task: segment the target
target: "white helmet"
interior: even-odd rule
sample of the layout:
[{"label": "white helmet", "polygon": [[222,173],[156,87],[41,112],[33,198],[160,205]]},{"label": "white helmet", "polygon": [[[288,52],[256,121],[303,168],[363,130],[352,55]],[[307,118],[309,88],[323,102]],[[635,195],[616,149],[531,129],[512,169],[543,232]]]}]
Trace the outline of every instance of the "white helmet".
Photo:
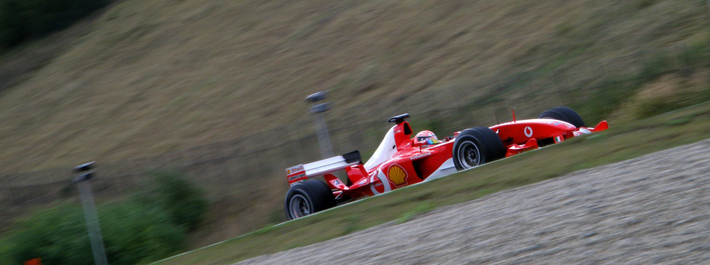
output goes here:
[{"label": "white helmet", "polygon": [[438,139],[434,133],[428,130],[424,130],[416,134],[415,138],[415,142],[419,143],[423,145],[432,145],[437,144],[439,143]]}]

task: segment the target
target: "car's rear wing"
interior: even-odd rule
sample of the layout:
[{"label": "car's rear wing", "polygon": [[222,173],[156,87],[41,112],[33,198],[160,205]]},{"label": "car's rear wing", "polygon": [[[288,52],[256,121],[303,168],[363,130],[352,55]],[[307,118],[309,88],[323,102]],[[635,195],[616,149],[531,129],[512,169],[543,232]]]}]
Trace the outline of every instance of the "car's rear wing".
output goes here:
[{"label": "car's rear wing", "polygon": [[352,165],[362,163],[360,154],[358,150],[344,154],[310,163],[297,165],[286,169],[289,185],[293,185],[298,182],[305,180],[310,177],[318,176],[342,170]]}]

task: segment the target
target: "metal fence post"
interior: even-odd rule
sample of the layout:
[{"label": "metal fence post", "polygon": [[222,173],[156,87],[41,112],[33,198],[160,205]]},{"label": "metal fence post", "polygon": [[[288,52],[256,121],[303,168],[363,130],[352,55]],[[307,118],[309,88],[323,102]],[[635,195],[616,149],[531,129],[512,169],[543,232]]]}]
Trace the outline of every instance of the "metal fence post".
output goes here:
[{"label": "metal fence post", "polygon": [[[311,107],[310,112],[313,114],[315,127],[321,153],[323,158],[325,158],[333,156],[332,146],[330,142],[330,137],[324,115],[324,111],[325,112],[330,109],[327,103],[321,103]],[[327,94],[324,90],[310,95],[306,99],[306,101],[314,103],[321,101],[325,99]]]},{"label": "metal fence post", "polygon": [[89,170],[91,170],[94,162],[90,162],[78,166],[74,168],[74,171],[82,174],[76,177],[73,181],[73,183],[77,183],[80,194],[90,240],[95,264],[100,265],[108,265],[107,259],[104,247],[97,213],[91,187],[89,180],[91,179],[94,172]]}]

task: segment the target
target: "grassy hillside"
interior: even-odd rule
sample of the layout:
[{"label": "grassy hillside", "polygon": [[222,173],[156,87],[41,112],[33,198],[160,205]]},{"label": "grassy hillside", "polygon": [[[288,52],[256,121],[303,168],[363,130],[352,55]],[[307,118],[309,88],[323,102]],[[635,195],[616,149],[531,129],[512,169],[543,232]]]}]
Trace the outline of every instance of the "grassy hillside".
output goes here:
[{"label": "grassy hillside", "polygon": [[[302,142],[284,147],[280,143],[313,133],[303,97],[317,90],[329,90],[333,108],[328,114],[330,126],[358,120],[366,122],[350,128],[351,133],[332,132],[336,144],[348,136],[358,135],[356,148],[374,148],[383,131],[370,124],[385,126],[383,119],[404,112],[426,113],[434,117],[413,114],[414,129],[455,129],[495,123],[497,113],[502,120],[508,119],[510,108],[517,107],[519,117],[532,117],[557,104],[574,106],[590,124],[604,118],[612,122],[629,121],[704,100],[710,95],[708,48],[710,15],[704,0],[573,1],[396,1],[212,1],[123,0],[110,7],[53,59],[15,85],[0,91],[0,174],[48,168],[53,181],[62,181],[67,168],[93,159],[104,165],[117,160],[139,158],[245,136],[275,128],[288,129],[245,140],[254,143],[254,148],[273,148],[254,157],[234,156],[219,163],[202,165],[185,174],[202,179],[213,200],[210,223],[192,236],[192,247],[220,241],[283,219],[284,167],[318,156],[301,150]],[[454,118],[436,110],[463,105],[471,109]],[[0,62],[10,66],[15,54],[7,54]],[[208,157],[212,149],[204,148],[195,157]],[[26,209],[21,205],[11,208],[13,216]],[[116,163],[132,170],[136,163]]]},{"label": "grassy hillside", "polygon": [[[576,1],[415,1],[393,2],[371,1],[211,1],[125,0],[113,6],[94,22],[92,30],[80,38],[77,43],[21,84],[0,92],[0,172],[13,172],[41,168],[64,167],[88,160],[110,161],[163,153],[225,139],[230,139],[306,118],[304,96],[317,90],[329,90],[335,107],[329,117],[365,109],[364,102],[384,106],[415,93],[461,88],[464,98],[474,98],[490,94],[495,83],[515,77],[517,73],[534,70],[542,76],[558,66],[586,69],[590,60],[603,63],[606,58],[619,58],[641,50],[658,50],[683,42],[706,41],[708,15],[703,0]],[[539,96],[534,98],[539,105],[529,107],[531,114],[566,101],[559,97]],[[589,81],[589,74],[565,75],[570,88]],[[518,90],[499,95],[506,105],[527,96]],[[389,110],[365,119],[381,120],[404,110]],[[627,65],[624,69],[636,69],[638,62],[613,62]],[[428,104],[447,105],[444,100]]]}]

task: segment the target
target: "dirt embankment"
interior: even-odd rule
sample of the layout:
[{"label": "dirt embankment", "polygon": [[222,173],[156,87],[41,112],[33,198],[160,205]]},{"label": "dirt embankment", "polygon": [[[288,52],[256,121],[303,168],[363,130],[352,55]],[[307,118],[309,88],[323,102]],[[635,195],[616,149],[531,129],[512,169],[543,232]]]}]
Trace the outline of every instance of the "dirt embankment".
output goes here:
[{"label": "dirt embankment", "polygon": [[575,172],[566,176],[496,194],[472,201],[436,210],[402,224],[389,223],[330,241],[244,261],[238,264],[320,264],[326,260],[330,263],[387,264],[710,264],[710,208],[710,139],[700,142],[597,168]]}]

